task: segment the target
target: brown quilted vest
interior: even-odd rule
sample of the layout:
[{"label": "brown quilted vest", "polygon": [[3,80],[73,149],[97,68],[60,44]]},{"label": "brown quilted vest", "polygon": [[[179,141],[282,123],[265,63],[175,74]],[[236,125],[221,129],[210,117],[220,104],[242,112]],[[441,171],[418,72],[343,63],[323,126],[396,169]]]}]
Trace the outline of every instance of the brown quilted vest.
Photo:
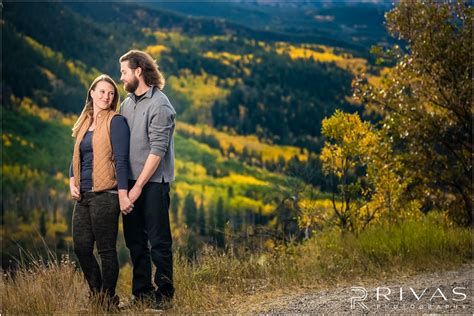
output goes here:
[{"label": "brown quilted vest", "polygon": [[[92,180],[92,191],[97,192],[116,188],[117,184],[116,174],[110,135],[110,127],[112,118],[119,113],[109,110],[103,110],[98,113],[97,118],[96,126],[92,136],[93,163]],[[73,172],[76,187],[80,187],[80,144],[83,138],[90,126],[91,122],[91,118],[87,117],[77,134],[73,155]]]}]

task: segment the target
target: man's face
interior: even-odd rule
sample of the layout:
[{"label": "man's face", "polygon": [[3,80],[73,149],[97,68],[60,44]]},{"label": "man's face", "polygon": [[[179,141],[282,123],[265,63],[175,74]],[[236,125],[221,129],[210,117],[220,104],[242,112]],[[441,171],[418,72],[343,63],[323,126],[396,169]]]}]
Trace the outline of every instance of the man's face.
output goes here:
[{"label": "man's face", "polygon": [[137,78],[136,73],[137,69],[131,69],[129,66],[129,61],[123,61],[125,62],[121,62],[121,76],[120,78],[124,85],[125,90],[131,93],[134,93],[138,87],[139,83],[138,76]]}]

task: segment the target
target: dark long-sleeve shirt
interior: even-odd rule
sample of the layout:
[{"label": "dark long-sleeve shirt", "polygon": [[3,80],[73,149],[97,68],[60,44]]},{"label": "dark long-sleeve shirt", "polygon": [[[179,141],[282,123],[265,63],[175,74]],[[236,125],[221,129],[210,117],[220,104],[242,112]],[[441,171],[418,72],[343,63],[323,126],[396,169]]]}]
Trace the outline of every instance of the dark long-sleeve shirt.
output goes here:
[{"label": "dark long-sleeve shirt", "polygon": [[[110,130],[111,137],[112,151],[116,165],[117,187],[119,189],[128,189],[129,150],[130,144],[130,131],[126,120],[123,116],[117,115],[112,118]],[[80,191],[85,192],[92,190],[92,171],[93,161],[92,138],[93,132],[88,131],[85,135],[80,145],[81,172]],[[69,172],[69,177],[73,177],[72,161]]]}]

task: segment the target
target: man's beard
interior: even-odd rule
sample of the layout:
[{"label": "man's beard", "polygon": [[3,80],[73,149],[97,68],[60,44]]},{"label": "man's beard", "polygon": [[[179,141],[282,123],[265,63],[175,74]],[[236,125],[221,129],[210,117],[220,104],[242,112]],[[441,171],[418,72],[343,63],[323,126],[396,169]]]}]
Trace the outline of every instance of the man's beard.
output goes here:
[{"label": "man's beard", "polygon": [[134,93],[138,87],[139,83],[139,80],[137,78],[133,78],[135,79],[130,83],[126,83],[125,82],[124,87],[127,92]]}]

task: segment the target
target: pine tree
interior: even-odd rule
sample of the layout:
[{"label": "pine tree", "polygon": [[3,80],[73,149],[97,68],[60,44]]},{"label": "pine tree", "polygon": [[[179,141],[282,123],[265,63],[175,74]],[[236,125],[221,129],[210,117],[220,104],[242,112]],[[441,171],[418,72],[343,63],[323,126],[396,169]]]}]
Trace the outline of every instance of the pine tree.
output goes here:
[{"label": "pine tree", "polygon": [[216,214],[216,239],[218,247],[223,248],[225,247],[225,240],[224,231],[226,223],[226,219],[224,207],[224,202],[222,198],[223,197],[219,197],[217,205]]},{"label": "pine tree", "polygon": [[201,236],[205,236],[206,234],[206,226],[205,213],[203,200],[201,200],[201,203],[197,213],[197,223],[199,231],[199,233]]},{"label": "pine tree", "polygon": [[180,202],[179,195],[178,196],[177,192],[173,192],[171,200],[171,212],[175,223],[178,223],[178,215]]},{"label": "pine tree", "polygon": [[211,236],[215,241],[216,235],[216,216],[215,205],[211,205],[209,206],[208,215],[208,224],[209,222],[208,228],[209,226],[208,235]]},{"label": "pine tree", "polygon": [[197,217],[197,209],[196,204],[194,200],[194,197],[190,191],[186,196],[184,203],[184,210],[183,210],[185,217],[185,221],[188,227],[189,228],[194,230],[196,229]]}]

